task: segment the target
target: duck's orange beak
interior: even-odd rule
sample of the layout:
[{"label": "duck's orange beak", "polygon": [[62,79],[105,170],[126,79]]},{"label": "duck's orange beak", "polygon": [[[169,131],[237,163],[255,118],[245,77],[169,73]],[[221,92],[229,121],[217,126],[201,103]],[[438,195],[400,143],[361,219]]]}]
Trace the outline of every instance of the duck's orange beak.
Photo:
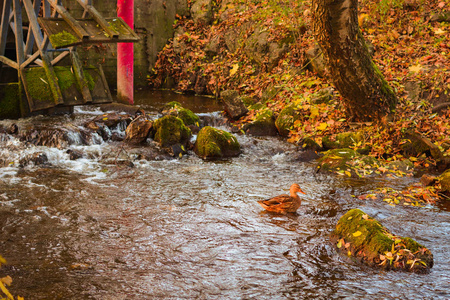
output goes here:
[{"label": "duck's orange beak", "polygon": [[307,194],[300,189],[301,190],[297,191],[303,194]]}]

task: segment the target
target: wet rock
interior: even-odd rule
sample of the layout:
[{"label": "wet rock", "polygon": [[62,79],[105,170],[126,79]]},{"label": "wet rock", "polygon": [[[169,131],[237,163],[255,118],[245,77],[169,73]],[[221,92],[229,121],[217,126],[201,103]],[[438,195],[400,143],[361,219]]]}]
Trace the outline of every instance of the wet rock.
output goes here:
[{"label": "wet rock", "polygon": [[225,131],[217,129],[212,127],[206,126],[200,130],[196,142],[194,146],[194,152],[200,157],[204,159],[217,159],[229,157],[238,156],[241,152],[240,145],[235,136]]},{"label": "wet rock", "polygon": [[301,144],[302,148],[308,150],[312,150],[316,152],[323,151],[323,149],[313,138],[307,137],[305,138],[304,138]]},{"label": "wet rock", "polygon": [[433,255],[427,248],[410,238],[397,236],[391,233],[376,220],[369,216],[359,209],[352,209],[342,216],[339,220],[334,231],[331,236],[332,241],[340,252],[355,260],[371,267],[381,268],[387,270],[399,270],[420,273],[427,273],[433,266]]},{"label": "wet rock", "polygon": [[150,135],[151,130],[153,126],[153,122],[147,120],[143,114],[132,121],[127,127],[125,132],[126,136],[124,141],[128,144],[134,145],[138,145],[144,143]]},{"label": "wet rock", "polygon": [[295,122],[296,121],[301,119],[301,113],[296,107],[293,103],[283,109],[279,114],[275,122],[275,125],[280,135],[286,137],[288,136],[290,132],[290,128],[292,128]]},{"label": "wet rock", "polygon": [[76,160],[83,157],[83,153],[79,151],[73,149],[69,149],[65,152],[68,154],[69,154],[69,159],[72,160]]},{"label": "wet rock", "polygon": [[417,157],[423,154],[433,157],[438,163],[444,161],[443,155],[438,146],[434,144],[431,140],[423,136],[419,133],[413,131],[409,131],[404,134],[403,138],[406,140],[406,143],[402,144],[401,149],[405,155],[413,156]]},{"label": "wet rock", "polygon": [[69,141],[66,130],[59,128],[49,128],[43,127],[37,126],[39,127],[35,127],[21,131],[19,135],[19,139],[34,145],[39,146],[55,147],[59,149],[65,148],[69,145]]},{"label": "wet rock", "polygon": [[186,126],[193,125],[199,126],[200,118],[190,110],[183,107],[180,103],[176,101],[173,101],[168,103],[163,107],[161,111],[163,115],[171,115],[175,116],[179,118],[183,121]]},{"label": "wet rock", "polygon": [[307,58],[308,69],[313,72],[317,74],[320,78],[325,76],[325,63],[323,55],[321,50],[319,46],[315,45],[307,50],[305,53],[305,55]]},{"label": "wet rock", "polygon": [[93,119],[85,124],[85,127],[95,131],[99,129],[101,125],[104,125],[110,128],[112,128],[116,127],[119,123],[123,122],[127,124],[131,122],[132,117],[128,114],[121,114],[114,112],[113,113],[109,113],[98,116]]},{"label": "wet rock", "polygon": [[310,162],[320,157],[316,150],[308,149],[306,150],[297,152],[291,156],[294,161],[305,162]]},{"label": "wet rock", "polygon": [[243,126],[243,129],[246,134],[256,136],[275,136],[279,134],[275,125],[274,115],[272,111],[268,109],[266,109],[259,113],[258,113],[254,121],[248,123]]},{"label": "wet rock", "polygon": [[248,113],[248,109],[245,106],[243,102],[239,97],[239,95],[237,91],[233,90],[225,90],[227,91],[223,91],[220,95],[224,104],[226,113],[233,119],[237,120]]},{"label": "wet rock", "polygon": [[13,135],[17,134],[19,130],[18,131],[18,126],[14,123],[10,125],[6,128],[6,131],[8,134]]},{"label": "wet rock", "polygon": [[434,185],[435,182],[436,184],[437,178],[437,177],[431,175],[425,174],[421,176],[420,182],[421,182],[423,186],[429,186]]},{"label": "wet rock", "polygon": [[167,115],[163,117],[154,121],[153,126],[154,136],[154,140],[159,143],[163,147],[169,147],[176,144],[181,144],[186,148],[191,136],[191,132],[189,128],[185,126],[184,122],[179,118],[171,115]]},{"label": "wet rock", "polygon": [[32,154],[27,156],[23,158],[19,161],[19,165],[22,167],[32,164],[36,166],[43,165],[48,163],[48,158],[46,154],[44,153],[34,153]]},{"label": "wet rock", "polygon": [[205,51],[206,55],[211,58],[218,55],[220,48],[222,37],[222,36],[223,35],[219,34],[211,38],[211,39],[207,45],[206,44]]},{"label": "wet rock", "polygon": [[410,172],[413,170],[414,170],[414,166],[413,162],[408,159],[402,159],[404,160],[399,160],[393,161],[386,163],[385,167],[390,170],[395,171],[400,171],[405,173]]},{"label": "wet rock", "polygon": [[106,103],[108,104],[103,104],[99,105],[100,109],[105,112],[111,111],[122,112],[123,112],[131,116],[134,116],[145,113],[141,108],[133,105],[129,105],[120,103]]}]

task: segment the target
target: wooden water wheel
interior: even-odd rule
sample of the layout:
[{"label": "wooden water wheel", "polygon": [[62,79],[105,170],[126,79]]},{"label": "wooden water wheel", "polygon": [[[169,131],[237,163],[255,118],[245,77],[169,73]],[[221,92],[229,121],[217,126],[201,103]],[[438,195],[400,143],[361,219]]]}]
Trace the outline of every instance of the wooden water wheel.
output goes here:
[{"label": "wooden water wheel", "polygon": [[[112,98],[102,70],[101,66],[95,66],[83,67],[76,50],[77,45],[89,43],[104,43],[135,42],[140,39],[120,17],[104,19],[91,4],[91,0],[77,0],[78,4],[85,10],[81,19],[74,19],[59,0],[6,0],[0,0],[0,5],[3,1],[0,31],[0,68],[11,68],[17,70],[17,78],[25,93],[28,113],[60,106],[67,106],[111,102]],[[15,53],[6,53],[6,45],[12,41],[14,45]],[[0,108],[3,100],[1,88],[5,85],[0,85]],[[71,57],[68,65],[66,57]],[[22,109],[22,116],[25,114]]]}]

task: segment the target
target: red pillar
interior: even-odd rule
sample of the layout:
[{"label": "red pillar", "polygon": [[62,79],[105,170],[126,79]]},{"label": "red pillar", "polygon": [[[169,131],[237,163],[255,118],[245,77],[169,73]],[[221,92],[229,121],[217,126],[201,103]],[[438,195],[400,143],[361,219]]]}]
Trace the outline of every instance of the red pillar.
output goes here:
[{"label": "red pillar", "polygon": [[[134,47],[133,43],[117,43],[117,91],[118,101],[133,104],[134,100],[133,94],[134,88],[133,77],[134,79]],[[123,19],[128,24],[133,31],[134,29],[134,0],[117,0],[117,15]]]}]

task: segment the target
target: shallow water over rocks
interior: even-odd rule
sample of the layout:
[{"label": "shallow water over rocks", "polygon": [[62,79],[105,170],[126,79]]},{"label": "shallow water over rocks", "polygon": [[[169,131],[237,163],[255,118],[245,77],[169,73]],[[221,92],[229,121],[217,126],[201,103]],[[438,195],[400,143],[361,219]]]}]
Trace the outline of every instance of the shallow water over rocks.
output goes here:
[{"label": "shallow water over rocks", "polygon": [[[360,200],[353,196],[381,186],[401,188],[419,180],[412,178],[344,179],[317,173],[314,163],[299,162],[295,146],[273,137],[261,138],[237,135],[244,152],[238,157],[224,161],[203,161],[192,153],[180,159],[138,160],[139,148],[121,150],[120,142],[106,141],[94,135],[86,144],[74,137],[61,147],[38,146],[18,140],[14,135],[3,133],[0,137],[0,152],[3,162],[0,166],[0,253],[10,263],[0,269],[0,278],[8,274],[14,279],[10,291],[27,299],[372,299],[449,299],[450,265],[448,260],[450,213],[436,205],[423,208],[392,206],[373,200]],[[374,270],[354,263],[339,255],[329,241],[329,234],[342,214],[356,206],[383,223],[388,229],[397,234],[412,237],[430,249],[434,256],[435,264],[430,274],[424,275]],[[255,201],[287,192],[293,182],[299,183],[307,194],[297,214],[277,215],[264,212]],[[77,128],[103,111],[81,106],[73,116],[36,117],[18,121],[19,129],[38,124],[52,125],[58,128]],[[171,95],[169,102],[175,100],[196,112],[218,119],[221,115],[203,104],[196,109]],[[41,163],[29,162],[21,165],[19,161],[37,154],[45,154],[47,160]],[[156,104],[145,104],[146,99],[139,99],[141,105],[157,114]],[[69,149],[84,154],[80,158],[70,159]],[[117,157],[126,157],[133,165],[119,164]],[[14,122],[6,120],[0,122],[5,127]]]}]

